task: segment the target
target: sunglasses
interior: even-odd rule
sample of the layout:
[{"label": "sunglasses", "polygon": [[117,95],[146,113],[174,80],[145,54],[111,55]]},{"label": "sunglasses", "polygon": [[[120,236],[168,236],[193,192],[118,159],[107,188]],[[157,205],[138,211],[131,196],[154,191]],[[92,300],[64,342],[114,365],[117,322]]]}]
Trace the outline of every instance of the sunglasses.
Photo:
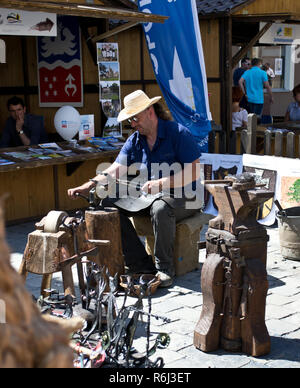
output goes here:
[{"label": "sunglasses", "polygon": [[130,125],[133,121],[136,123],[139,121],[139,118],[135,116],[127,120]]}]

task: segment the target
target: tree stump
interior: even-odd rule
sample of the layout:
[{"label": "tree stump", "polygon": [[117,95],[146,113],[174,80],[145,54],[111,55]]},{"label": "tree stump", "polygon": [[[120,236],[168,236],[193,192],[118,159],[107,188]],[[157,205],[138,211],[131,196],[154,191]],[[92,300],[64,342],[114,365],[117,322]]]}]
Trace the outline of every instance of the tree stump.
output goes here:
[{"label": "tree stump", "polygon": [[98,265],[107,267],[110,275],[113,276],[118,273],[119,277],[125,273],[125,269],[124,258],[122,248],[121,231],[119,211],[114,208],[105,208],[105,210],[91,211],[86,211],[85,216],[86,225],[88,237],[91,240],[111,240],[111,246],[101,246],[98,254],[95,259],[90,259]]},{"label": "tree stump", "polygon": [[42,317],[38,309],[33,303],[32,298],[25,288],[23,279],[17,273],[10,264],[10,255],[8,247],[5,241],[5,234],[2,202],[0,199],[0,312],[0,318],[2,318],[2,323],[0,320],[0,368],[73,368],[73,353],[69,346],[69,340],[67,332],[61,329],[59,325],[55,323],[46,322]]}]

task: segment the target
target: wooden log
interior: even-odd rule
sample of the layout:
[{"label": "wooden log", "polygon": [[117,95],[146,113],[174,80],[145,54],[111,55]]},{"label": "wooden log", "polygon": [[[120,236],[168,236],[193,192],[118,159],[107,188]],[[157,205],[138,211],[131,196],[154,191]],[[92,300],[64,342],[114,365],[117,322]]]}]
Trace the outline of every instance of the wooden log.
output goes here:
[{"label": "wooden log", "polygon": [[106,208],[105,210],[93,211],[87,211],[85,214],[86,225],[88,238],[92,240],[110,240],[112,245],[100,247],[98,254],[94,261],[100,266],[106,266],[111,276],[113,276],[117,273],[122,276],[125,272],[124,256],[123,256],[121,236],[120,218],[118,210],[113,208]]}]

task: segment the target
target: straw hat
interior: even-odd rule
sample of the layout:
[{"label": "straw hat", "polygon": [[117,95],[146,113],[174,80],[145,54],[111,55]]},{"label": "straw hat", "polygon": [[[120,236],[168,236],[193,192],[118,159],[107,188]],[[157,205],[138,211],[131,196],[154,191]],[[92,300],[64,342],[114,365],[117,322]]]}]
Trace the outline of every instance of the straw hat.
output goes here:
[{"label": "straw hat", "polygon": [[162,97],[155,97],[151,99],[141,90],[138,90],[128,95],[124,98],[124,108],[119,114],[118,118],[118,122],[121,122],[130,118],[142,112],[148,108],[152,105],[159,101]]}]

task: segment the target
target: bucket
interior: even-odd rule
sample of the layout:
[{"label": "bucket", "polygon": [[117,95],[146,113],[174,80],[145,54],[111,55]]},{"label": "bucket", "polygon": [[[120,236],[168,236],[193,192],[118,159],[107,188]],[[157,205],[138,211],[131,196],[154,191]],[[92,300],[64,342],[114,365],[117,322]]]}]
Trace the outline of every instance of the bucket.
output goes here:
[{"label": "bucket", "polygon": [[300,207],[291,207],[277,212],[277,217],[279,221],[279,231],[281,251],[282,256],[287,259],[300,261]]}]

